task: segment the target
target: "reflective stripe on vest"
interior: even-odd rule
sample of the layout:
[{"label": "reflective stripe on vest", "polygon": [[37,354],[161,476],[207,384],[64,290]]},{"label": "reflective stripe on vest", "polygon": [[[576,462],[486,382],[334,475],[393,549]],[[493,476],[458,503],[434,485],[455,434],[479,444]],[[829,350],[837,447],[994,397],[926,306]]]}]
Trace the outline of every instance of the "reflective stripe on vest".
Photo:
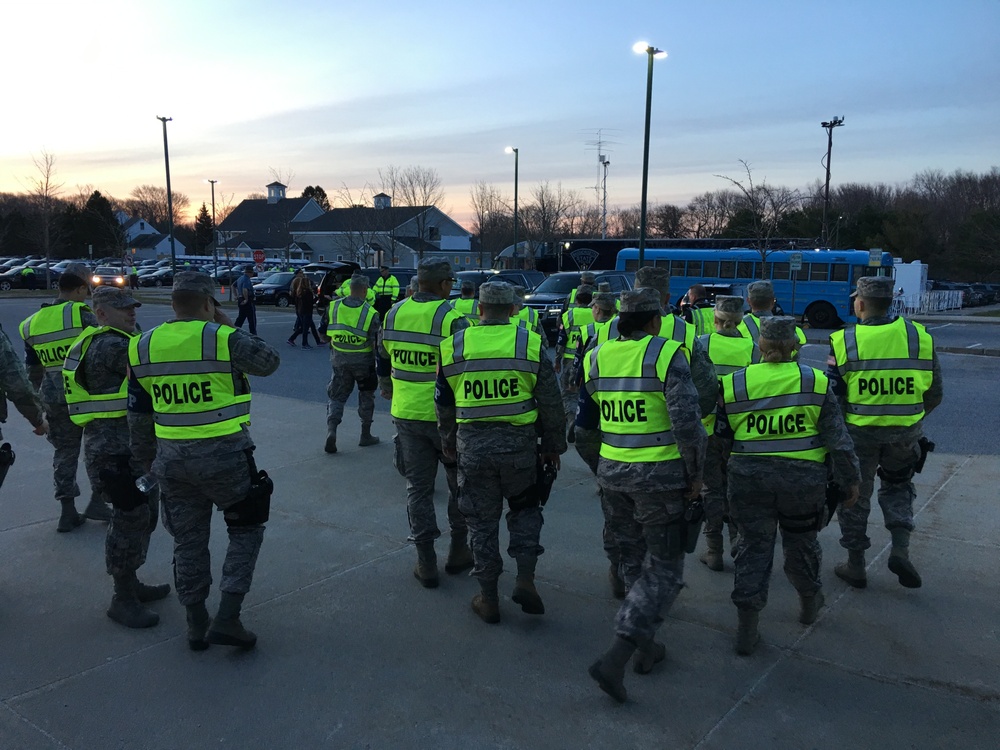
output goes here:
[{"label": "reflective stripe on vest", "polygon": [[[759,362],[760,352],[751,339],[740,336],[727,336],[718,332],[702,337],[707,355],[713,364],[720,383],[723,376],[734,372],[751,364]],[[716,420],[716,412],[714,408],[711,413],[701,419],[708,435],[713,434]]]},{"label": "reflective stripe on vest", "polygon": [[[682,346],[686,359],[690,362],[691,354],[695,339],[694,326],[671,314],[661,317],[661,329],[658,337],[664,338],[676,341]],[[602,328],[598,330],[596,344],[600,344],[610,340],[614,340],[619,337],[618,324],[619,319],[616,315]]]},{"label": "reflective stripe on vest", "polygon": [[818,370],[792,362],[754,364],[723,377],[721,381],[726,413],[734,433],[733,454],[777,456],[823,463],[827,455],[818,427],[820,413],[828,388],[828,378]]},{"label": "reflective stripe on vest", "polygon": [[83,332],[82,313],[87,307],[83,303],[69,301],[43,308],[20,323],[20,333],[26,344],[31,347],[46,371],[61,371],[67,354],[78,336]]},{"label": "reflective stripe on vest", "polygon": [[120,330],[109,326],[86,328],[76,340],[66,356],[63,372],[64,391],[71,421],[80,426],[84,426],[95,419],[109,419],[127,416],[127,378],[123,378],[121,385],[116,392],[105,394],[90,393],[78,379],[80,365],[95,337],[107,333],[111,335],[116,334],[128,341],[132,336]]},{"label": "reflective stripe on vest", "polygon": [[631,339],[607,341],[588,353],[584,363],[585,385],[601,411],[600,424],[602,434],[601,457],[627,463],[681,460],[675,441],[663,391],[667,370],[672,359],[681,347],[678,342],[660,337],[646,336],[638,340]]},{"label": "reflective stripe on vest", "polygon": [[532,424],[537,421],[537,408],[533,395],[539,369],[541,345],[540,336],[520,326],[500,325],[486,325],[465,329],[441,342],[441,369],[454,393],[456,408],[456,422],[503,422],[520,425]]},{"label": "reflective stripe on vest", "polygon": [[381,274],[374,284],[374,293],[376,297],[383,296],[388,296],[395,300],[399,293],[399,283],[395,276],[391,275],[387,277],[382,277]]},{"label": "reflective stripe on vest", "polygon": [[890,324],[874,326],[859,325],[831,334],[831,341],[836,363],[847,387],[845,418],[850,425],[886,427],[913,425],[924,417],[923,396],[933,381],[933,339],[920,324],[898,318]]},{"label": "reflective stripe on vest", "polygon": [[373,352],[373,345],[369,338],[370,329],[375,316],[375,310],[366,302],[358,306],[346,305],[342,298],[331,303],[329,310],[328,334],[331,347],[339,351],[349,353]]},{"label": "reflective stripe on vest", "polygon": [[200,321],[178,321],[160,325],[129,341],[129,365],[143,389],[152,396],[156,438],[179,440],[211,438],[236,433],[249,421],[250,401],[249,384],[244,375],[233,369],[228,342],[234,331],[232,327]]},{"label": "reflective stripe on vest", "polygon": [[704,307],[702,308],[694,308],[691,310],[692,314],[692,323],[695,329],[695,335],[700,336],[714,331],[714,308],[710,307]]},{"label": "reflective stripe on vest", "polygon": [[475,322],[479,320],[479,315],[478,300],[474,298],[469,299],[463,298],[458,298],[452,302],[453,308],[459,313],[470,319],[470,321]]},{"label": "reflective stripe on vest", "polygon": [[436,418],[433,398],[440,342],[450,335],[454,322],[461,319],[461,315],[455,311],[447,300],[417,301],[411,297],[396,305],[387,313],[382,336],[383,345],[390,357],[393,394],[391,405],[391,416],[403,419],[435,422]]},{"label": "reflective stripe on vest", "polygon": [[522,307],[516,316],[511,320],[516,320],[519,325],[535,332],[541,334],[538,322],[538,311],[529,307]]},{"label": "reflective stripe on vest", "polygon": [[591,307],[575,307],[564,312],[562,316],[562,325],[567,334],[567,342],[566,349],[563,355],[563,359],[573,359],[581,342],[582,329],[593,322],[593,312]]}]

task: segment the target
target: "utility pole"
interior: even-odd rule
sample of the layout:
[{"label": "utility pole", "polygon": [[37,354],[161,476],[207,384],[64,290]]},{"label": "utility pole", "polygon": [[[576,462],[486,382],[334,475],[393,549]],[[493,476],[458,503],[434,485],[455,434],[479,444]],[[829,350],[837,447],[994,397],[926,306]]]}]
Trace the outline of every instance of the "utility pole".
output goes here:
[{"label": "utility pole", "polygon": [[844,117],[833,117],[831,120],[822,122],[821,125],[827,132],[828,136],[828,147],[825,159],[825,169],[826,173],[823,210],[821,234],[821,246],[825,247],[829,247],[829,236],[827,215],[829,207],[829,194],[831,174],[830,169],[830,163],[832,151],[833,133],[834,128],[844,125]]},{"label": "utility pole", "polygon": [[176,274],[176,256],[174,236],[172,208],[172,196],[170,178],[168,146],[167,131],[167,122],[172,121],[173,118],[157,116],[156,118],[162,122],[166,173],[166,184],[168,208],[168,232],[171,254],[171,270],[172,274]]},{"label": "utility pole", "polygon": [[218,180],[212,179],[207,180],[211,185],[212,219],[213,241],[214,269],[214,273],[218,273],[218,253],[216,227],[215,201],[214,188]]}]

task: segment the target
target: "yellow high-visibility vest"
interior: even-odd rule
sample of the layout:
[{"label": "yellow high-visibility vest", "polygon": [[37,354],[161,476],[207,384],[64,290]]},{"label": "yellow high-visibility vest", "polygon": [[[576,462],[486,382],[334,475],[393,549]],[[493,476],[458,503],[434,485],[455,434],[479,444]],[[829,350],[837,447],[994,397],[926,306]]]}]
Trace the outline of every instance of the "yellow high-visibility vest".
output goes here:
[{"label": "yellow high-visibility vest", "polygon": [[46,371],[61,371],[66,357],[73,343],[83,331],[82,315],[88,308],[84,303],[67,301],[62,303],[45,307],[22,321],[19,328],[22,339],[33,350]]},{"label": "yellow high-visibility vest", "polygon": [[828,378],[818,370],[794,362],[754,364],[724,376],[721,381],[726,414],[734,435],[732,455],[777,456],[823,463],[828,452],[821,439],[818,425],[820,413],[828,388]]},{"label": "yellow high-visibility vest", "polygon": [[638,340],[629,339],[608,341],[587,353],[584,364],[585,386],[599,407],[602,438],[600,455],[605,458],[627,463],[681,460],[681,456],[674,437],[663,391],[667,370],[671,361],[681,347],[677,341],[660,337],[646,336]]},{"label": "yellow high-visibility vest", "polygon": [[235,331],[233,327],[202,321],[176,321],[163,324],[129,340],[129,364],[140,385],[152,398],[156,436],[161,439],[184,440],[218,437],[239,432],[249,421],[251,395],[245,374],[233,370],[228,341]]},{"label": "yellow high-visibility vest", "polygon": [[345,304],[345,300],[339,298],[330,304],[328,310],[328,323],[327,330],[332,348],[345,353],[361,353],[373,351],[373,345],[368,336],[376,314],[375,310],[366,302],[358,306],[350,306]]},{"label": "yellow high-visibility vest", "polygon": [[440,347],[442,372],[454,392],[457,422],[502,422],[519,425],[534,424],[538,415],[534,394],[540,363],[541,340],[539,335],[520,326],[502,325],[485,325],[465,329],[443,340]]},{"label": "yellow high-visibility vest", "polygon": [[105,394],[90,393],[79,379],[79,368],[95,336],[106,333],[119,335],[128,341],[132,335],[111,326],[92,327],[85,329],[71,347],[65,359],[63,370],[64,390],[70,418],[73,423],[82,427],[96,419],[107,419],[127,416],[127,378],[123,378],[121,385],[116,392]]},{"label": "yellow high-visibility vest", "polygon": [[921,324],[899,318],[885,325],[859,325],[833,332],[830,338],[837,366],[847,387],[845,419],[850,426],[899,427],[914,425],[924,417],[923,395],[929,389],[933,379],[933,339]]}]

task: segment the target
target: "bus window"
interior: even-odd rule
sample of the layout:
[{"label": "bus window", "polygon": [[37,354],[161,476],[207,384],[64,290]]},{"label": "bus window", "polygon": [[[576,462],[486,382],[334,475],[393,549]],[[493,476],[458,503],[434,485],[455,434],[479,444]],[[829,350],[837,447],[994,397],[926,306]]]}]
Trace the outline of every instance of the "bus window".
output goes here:
[{"label": "bus window", "polygon": [[702,261],[687,261],[687,276],[694,278],[702,278]]},{"label": "bus window", "polygon": [[719,274],[719,261],[704,261],[704,268],[703,277],[706,279],[717,278]]},{"label": "bus window", "polygon": [[738,261],[736,278],[743,279],[750,279],[755,278],[754,269],[754,263],[749,261]]},{"label": "bus window", "polygon": [[663,267],[667,268],[669,273],[670,260],[666,259],[655,259],[653,263],[654,267]]},{"label": "bus window", "polygon": [[831,264],[831,268],[830,281],[845,282],[849,280],[849,266],[845,264]]},{"label": "bus window", "polygon": [[672,260],[670,266],[670,276],[685,277],[686,275],[686,262],[682,260]]},{"label": "bus window", "polygon": [[720,264],[719,278],[729,279],[736,278],[736,261],[721,261]]},{"label": "bus window", "polygon": [[770,278],[774,280],[789,280],[790,276],[790,264],[787,262],[776,262],[772,264],[772,273]]},{"label": "bus window", "polygon": [[816,263],[814,262],[809,264],[809,280],[814,281],[825,281],[828,279],[829,269],[829,264],[823,263]]}]

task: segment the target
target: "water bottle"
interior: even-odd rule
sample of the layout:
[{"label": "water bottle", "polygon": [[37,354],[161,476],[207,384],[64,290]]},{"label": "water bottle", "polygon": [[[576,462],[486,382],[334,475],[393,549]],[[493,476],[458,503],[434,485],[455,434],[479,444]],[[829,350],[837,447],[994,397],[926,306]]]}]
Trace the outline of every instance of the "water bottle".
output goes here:
[{"label": "water bottle", "polygon": [[136,487],[144,494],[149,494],[157,485],[156,479],[150,474],[146,474],[136,479],[135,483]]}]

